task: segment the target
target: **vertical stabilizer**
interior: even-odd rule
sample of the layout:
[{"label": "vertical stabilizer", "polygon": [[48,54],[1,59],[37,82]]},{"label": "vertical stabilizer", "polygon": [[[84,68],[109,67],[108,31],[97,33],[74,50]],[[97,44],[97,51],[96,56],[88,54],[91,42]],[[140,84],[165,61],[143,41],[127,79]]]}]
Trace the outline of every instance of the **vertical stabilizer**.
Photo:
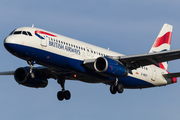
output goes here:
[{"label": "vertical stabilizer", "polygon": [[[152,47],[149,52],[150,53],[154,52],[158,52],[170,50],[171,40],[173,26],[168,24],[164,24],[161,30],[154,43]],[[164,63],[159,63],[160,67],[163,69],[167,70],[168,65],[167,62],[162,62]]]}]

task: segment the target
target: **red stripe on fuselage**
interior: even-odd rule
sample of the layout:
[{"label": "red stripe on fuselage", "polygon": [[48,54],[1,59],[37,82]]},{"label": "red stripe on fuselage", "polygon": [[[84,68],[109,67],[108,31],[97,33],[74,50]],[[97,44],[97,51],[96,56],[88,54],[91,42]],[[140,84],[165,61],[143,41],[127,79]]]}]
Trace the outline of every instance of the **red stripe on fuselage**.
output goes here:
[{"label": "red stripe on fuselage", "polygon": [[172,32],[168,32],[161,37],[157,38],[157,39],[154,44],[153,47],[158,47],[163,44],[165,43],[170,45],[171,44],[171,40]]},{"label": "red stripe on fuselage", "polygon": [[48,35],[53,37],[57,37],[57,36],[46,32],[40,31],[35,31],[35,33],[38,33]]}]

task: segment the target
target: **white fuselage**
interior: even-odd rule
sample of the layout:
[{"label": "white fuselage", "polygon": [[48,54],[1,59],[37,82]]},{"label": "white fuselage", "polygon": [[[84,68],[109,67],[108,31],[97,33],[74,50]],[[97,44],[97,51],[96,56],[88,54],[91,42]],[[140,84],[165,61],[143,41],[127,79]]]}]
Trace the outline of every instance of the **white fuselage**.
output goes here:
[{"label": "white fuselage", "polygon": [[[30,36],[22,34],[13,34],[7,37],[4,42],[6,44],[11,44],[18,45],[26,47],[34,48],[40,50],[47,51],[48,53],[52,53],[61,56],[74,60],[83,61],[87,59],[96,59],[96,58],[108,55],[111,56],[125,56],[122,54],[118,53],[99,47],[83,42],[70,38],[57,34],[37,28],[26,27],[20,28],[16,29],[16,31],[28,31],[33,34]],[[168,73],[167,71],[153,65],[148,65],[150,66],[144,66],[132,71],[131,73],[128,73],[128,76],[124,78],[119,78],[121,80],[122,79],[122,83],[128,81],[124,84],[129,84],[128,82],[130,82],[128,78],[128,77],[140,80],[147,83],[151,84],[155,86],[161,86],[169,84],[173,83],[171,82],[173,81],[169,78],[170,79],[166,79],[161,75]],[[48,54],[47,53],[43,59],[46,59],[46,61],[51,58],[52,55]],[[35,34],[35,31],[44,31],[42,32],[37,33],[38,35]],[[43,39],[37,36],[39,35],[45,39]],[[134,87],[134,88],[138,88],[138,85]],[[63,64],[64,61],[59,61]],[[140,85],[139,88],[144,88]],[[29,53],[30,54],[31,53],[27,52],[27,57]],[[149,87],[154,87],[152,86],[146,86]],[[46,62],[45,64],[42,65],[46,65]],[[133,81],[133,79],[130,80]],[[144,87],[146,87],[145,84]],[[51,34],[46,34],[49,33]],[[129,83],[132,84],[134,83]]]}]

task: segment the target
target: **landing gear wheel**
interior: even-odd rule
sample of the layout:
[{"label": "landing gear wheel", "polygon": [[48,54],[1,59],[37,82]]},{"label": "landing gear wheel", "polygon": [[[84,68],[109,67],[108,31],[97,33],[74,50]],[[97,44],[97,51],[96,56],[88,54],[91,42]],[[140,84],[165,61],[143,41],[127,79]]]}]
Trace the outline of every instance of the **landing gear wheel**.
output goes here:
[{"label": "landing gear wheel", "polygon": [[57,97],[59,101],[62,101],[64,98],[64,93],[61,91],[60,90],[57,94]]},{"label": "landing gear wheel", "polygon": [[59,91],[57,94],[57,96],[58,100],[62,101],[63,99],[68,100],[71,98],[71,93],[67,90],[65,90],[65,85],[64,87],[65,81],[65,77],[63,76],[59,76],[58,79],[58,81],[57,81],[61,86],[62,87],[62,91]]},{"label": "landing gear wheel", "polygon": [[124,89],[123,85],[121,84],[117,84],[119,85],[111,85],[110,87],[110,91],[112,94],[116,94],[116,92],[121,93],[123,93]]},{"label": "landing gear wheel", "polygon": [[115,85],[111,85],[110,87],[110,91],[112,94],[116,94],[117,90],[116,86]]},{"label": "landing gear wheel", "polygon": [[67,90],[68,91],[64,91],[64,97],[67,101],[68,100],[71,98],[71,95],[69,91]]},{"label": "landing gear wheel", "polygon": [[123,93],[124,89],[123,85],[122,84],[118,84],[117,87],[118,94],[119,93]]},{"label": "landing gear wheel", "polygon": [[59,101],[62,101],[64,99],[69,100],[71,97],[71,93],[67,90],[65,91],[60,91],[57,93],[57,97]]}]

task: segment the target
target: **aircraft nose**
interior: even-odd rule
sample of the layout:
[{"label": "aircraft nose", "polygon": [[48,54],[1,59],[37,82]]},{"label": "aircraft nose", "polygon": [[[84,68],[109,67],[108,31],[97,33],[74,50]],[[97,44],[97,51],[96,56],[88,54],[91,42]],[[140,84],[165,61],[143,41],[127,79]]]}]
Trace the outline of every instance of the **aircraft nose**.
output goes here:
[{"label": "aircraft nose", "polygon": [[5,38],[4,43],[4,44],[9,43],[13,43],[14,40],[13,40],[11,36],[9,36]]},{"label": "aircraft nose", "polygon": [[12,50],[11,45],[13,42],[14,44],[14,38],[10,37],[12,36],[7,36],[9,37],[5,38],[4,43],[4,47],[9,51],[11,51]]}]

